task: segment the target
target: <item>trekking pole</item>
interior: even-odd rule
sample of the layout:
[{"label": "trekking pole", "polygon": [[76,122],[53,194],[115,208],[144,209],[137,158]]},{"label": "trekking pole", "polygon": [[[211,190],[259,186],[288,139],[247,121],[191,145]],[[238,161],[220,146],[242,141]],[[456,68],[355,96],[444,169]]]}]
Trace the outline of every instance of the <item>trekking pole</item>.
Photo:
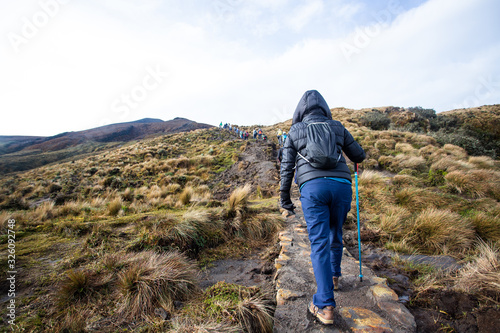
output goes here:
[{"label": "trekking pole", "polygon": [[361,250],[361,245],[360,226],[359,207],[359,203],[358,182],[358,164],[354,162],[355,172],[355,183],[356,197],[357,217],[358,240],[359,261],[359,265],[360,275],[359,273],[360,282],[362,282],[363,274],[362,276],[362,271]]}]

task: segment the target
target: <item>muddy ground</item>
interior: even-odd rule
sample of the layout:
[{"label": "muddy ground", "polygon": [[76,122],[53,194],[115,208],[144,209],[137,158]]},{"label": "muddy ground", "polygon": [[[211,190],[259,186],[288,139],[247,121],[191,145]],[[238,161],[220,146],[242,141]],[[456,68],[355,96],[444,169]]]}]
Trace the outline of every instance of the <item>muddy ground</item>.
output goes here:
[{"label": "muddy ground", "polygon": [[[447,289],[430,290],[416,298],[412,288],[412,280],[418,278],[419,271],[408,269],[404,270],[394,265],[392,259],[393,253],[377,246],[369,232],[361,228],[362,254],[362,263],[372,269],[378,276],[387,278],[389,287],[397,293],[401,302],[405,304],[415,318],[418,333],[439,332],[480,333],[500,333],[500,308],[492,304],[486,304],[474,296]],[[448,270],[451,274],[461,266],[452,258],[445,256],[415,256],[411,258],[417,263],[424,263],[431,264],[438,269]],[[348,250],[357,260],[359,251],[357,245],[357,231],[352,227],[344,232],[344,241]]]},{"label": "muddy ground", "polygon": [[261,192],[261,196],[265,198],[278,195],[279,185],[279,169],[276,162],[277,152],[277,146],[271,142],[249,140],[247,143],[246,149],[240,154],[237,162],[218,176],[214,183],[219,184],[223,184],[223,186],[219,186],[213,197],[217,200],[226,200],[234,189],[247,184],[251,184],[254,192],[258,190]]}]

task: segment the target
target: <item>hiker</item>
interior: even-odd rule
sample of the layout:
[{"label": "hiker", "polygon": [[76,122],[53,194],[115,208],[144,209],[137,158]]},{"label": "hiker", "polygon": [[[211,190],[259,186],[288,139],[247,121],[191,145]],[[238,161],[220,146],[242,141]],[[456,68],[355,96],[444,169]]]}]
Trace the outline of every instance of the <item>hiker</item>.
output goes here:
[{"label": "hiker", "polygon": [[278,129],[277,133],[278,143],[281,147],[282,143],[282,134],[283,134],[281,129]]},{"label": "hiker", "polygon": [[253,139],[256,139],[257,135],[257,131],[255,128],[253,131]]},{"label": "hiker", "polygon": [[[331,112],[326,102],[319,92],[312,90],[306,92],[300,100],[293,116],[292,125],[284,145],[281,167],[280,201],[281,207],[292,213],[295,208],[290,197],[290,190],[295,171],[296,181],[300,190],[300,199],[311,245],[311,259],[317,286],[317,290],[307,310],[323,324],[333,324],[333,310],[336,306],[334,298],[334,287],[338,290],[338,279],[341,275],[341,262],[343,250],[342,235],[342,227],[351,208],[352,192],[352,182],[351,173],[342,152],[353,162],[360,163],[365,159],[365,152],[345,127],[338,121],[332,120]],[[325,154],[315,153],[319,147]],[[309,156],[307,151],[311,152],[315,156]],[[325,161],[322,165],[321,158]],[[308,142],[309,137],[312,142]]]},{"label": "hiker", "polygon": [[265,141],[267,141],[267,135],[265,134],[262,135],[262,140]]},{"label": "hiker", "polygon": [[285,132],[283,132],[282,137],[282,143],[284,147],[287,137],[287,133]]},{"label": "hiker", "polygon": [[262,139],[262,135],[263,133],[262,129],[259,128],[258,133],[259,140]]},{"label": "hiker", "polygon": [[277,163],[280,164],[281,164],[282,161],[283,151],[284,148],[282,147],[280,147],[277,154]]},{"label": "hiker", "polygon": [[223,125],[222,121],[221,123],[220,121],[219,128],[222,129]]}]

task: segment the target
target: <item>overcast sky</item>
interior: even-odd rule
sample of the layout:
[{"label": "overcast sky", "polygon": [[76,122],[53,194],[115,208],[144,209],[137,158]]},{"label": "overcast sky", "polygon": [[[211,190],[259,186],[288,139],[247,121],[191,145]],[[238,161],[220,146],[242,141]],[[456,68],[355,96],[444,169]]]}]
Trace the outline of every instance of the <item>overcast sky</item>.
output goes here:
[{"label": "overcast sky", "polygon": [[181,117],[216,125],[221,121],[243,125],[276,123],[291,118],[297,103],[305,90],[316,89],[322,93],[330,107],[420,106],[442,111],[458,108],[500,103],[500,2],[496,0],[415,0],[402,1],[372,0],[99,0],[30,0],[14,1],[0,0],[0,135],[50,135],[150,117],[165,120]]}]

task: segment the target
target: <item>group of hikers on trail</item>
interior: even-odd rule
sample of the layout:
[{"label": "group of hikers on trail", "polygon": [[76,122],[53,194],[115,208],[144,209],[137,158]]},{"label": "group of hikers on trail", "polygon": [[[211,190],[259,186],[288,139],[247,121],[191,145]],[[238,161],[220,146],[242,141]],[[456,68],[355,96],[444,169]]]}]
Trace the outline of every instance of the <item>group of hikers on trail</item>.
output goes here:
[{"label": "group of hikers on trail", "polygon": [[[228,123],[223,124],[222,122],[219,124],[219,128],[228,130],[231,132],[233,132],[242,139],[247,141],[250,135],[247,130],[243,130],[239,128]],[[268,138],[261,128],[255,128],[253,131],[253,139],[257,139],[258,138],[260,140],[267,141]],[[286,132],[285,134],[285,139],[286,137]]]},{"label": "group of hikers on trail", "polygon": [[244,140],[248,140],[248,139],[250,135],[248,132],[230,124],[226,123],[224,124],[221,122],[218,128],[230,130],[228,131],[233,132],[238,136],[238,137]]},{"label": "group of hikers on trail", "polygon": [[351,208],[352,194],[352,180],[351,173],[342,152],[354,163],[361,163],[366,157],[364,150],[354,139],[350,132],[338,121],[332,119],[331,111],[322,95],[316,90],[306,91],[300,100],[293,116],[292,125],[281,153],[280,206],[293,216],[295,207],[290,196],[292,181],[296,182],[299,188],[301,203],[311,247],[311,260],[317,286],[317,290],[308,306],[308,311],[322,323],[326,325],[333,325],[335,304],[334,291],[339,289],[339,277],[341,277],[341,262],[343,250],[342,229]]}]

